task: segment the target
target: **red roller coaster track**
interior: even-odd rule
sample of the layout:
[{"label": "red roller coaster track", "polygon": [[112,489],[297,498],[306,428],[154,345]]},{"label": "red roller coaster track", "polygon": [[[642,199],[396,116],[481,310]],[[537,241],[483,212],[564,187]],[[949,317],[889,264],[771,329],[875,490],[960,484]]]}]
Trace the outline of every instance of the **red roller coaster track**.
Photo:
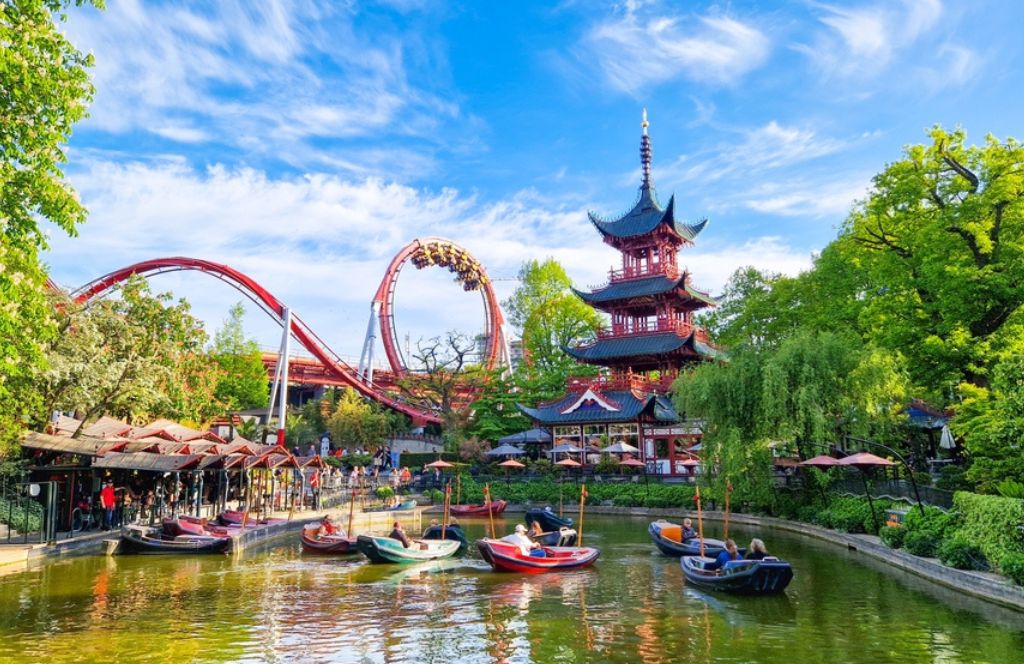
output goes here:
[{"label": "red roller coaster track", "polygon": [[[228,266],[205,260],[185,257],[171,257],[147,260],[116,270],[81,287],[72,293],[73,300],[82,303],[103,296],[119,283],[134,275],[151,276],[164,273],[189,270],[211,275],[230,285],[247,297],[283,326],[284,304],[250,277]],[[290,334],[305,348],[332,374],[364,395],[413,418],[417,422],[439,423],[441,419],[438,413],[390,394],[362,379],[354,368],[345,362],[297,316],[292,312]]]},{"label": "red roller coaster track", "polygon": [[[435,237],[414,239],[396,254],[389,265],[373,299],[370,326],[366,342],[367,346],[372,344],[372,328],[379,326],[383,348],[394,375],[400,376],[409,372],[398,346],[394,315],[394,295],[401,270],[406,263],[411,261],[417,269],[433,266],[449,269],[466,291],[479,291],[482,297],[485,317],[484,334],[488,341],[485,364],[488,370],[493,369],[507,353],[504,334],[504,321],[492,283],[482,264],[465,249],[451,240]],[[364,360],[369,350],[364,347]]]}]

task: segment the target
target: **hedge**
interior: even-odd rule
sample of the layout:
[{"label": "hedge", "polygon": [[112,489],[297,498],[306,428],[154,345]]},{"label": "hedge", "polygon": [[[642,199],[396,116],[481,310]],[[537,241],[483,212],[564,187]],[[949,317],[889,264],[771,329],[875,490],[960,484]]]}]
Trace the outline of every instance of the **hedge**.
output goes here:
[{"label": "hedge", "polygon": [[420,468],[439,459],[452,463],[460,461],[458,454],[451,452],[443,452],[439,454],[435,452],[419,453],[403,452],[400,456],[400,466],[407,466],[411,469],[416,468]]},{"label": "hedge", "polygon": [[1024,523],[1024,500],[963,492],[957,492],[954,496],[954,506],[959,511],[961,521],[960,532],[979,547],[989,561],[1002,565],[1002,561],[1011,554],[1024,555],[1024,537],[1019,529]]},{"label": "hedge", "polygon": [[[10,529],[20,532],[38,532],[42,526],[43,507],[40,503],[33,501],[23,501],[12,503],[0,497],[0,524],[8,525]],[[26,520],[26,510],[27,512],[27,523]]]},{"label": "hedge", "polygon": [[1006,576],[1019,585],[1024,586],[1024,554],[1008,554],[1002,558],[999,562],[1000,569]]}]

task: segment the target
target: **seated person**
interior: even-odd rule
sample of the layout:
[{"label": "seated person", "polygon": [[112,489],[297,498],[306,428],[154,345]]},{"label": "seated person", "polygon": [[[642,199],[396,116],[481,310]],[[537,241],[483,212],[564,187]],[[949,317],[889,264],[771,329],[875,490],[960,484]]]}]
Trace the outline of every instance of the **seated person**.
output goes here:
[{"label": "seated person", "polygon": [[725,542],[725,548],[717,557],[715,561],[715,568],[720,569],[730,566],[730,563],[743,560],[733,539],[727,539]]},{"label": "seated person", "polygon": [[338,534],[338,529],[331,519],[329,515],[325,515],[320,523],[319,536],[321,537]]},{"label": "seated person", "polygon": [[770,555],[767,551],[764,542],[761,540],[756,538],[751,541],[745,560],[762,560]]},{"label": "seated person", "polygon": [[526,535],[532,540],[535,541],[541,536],[546,534],[541,526],[538,521],[533,521],[530,526],[530,528]]},{"label": "seated person", "polygon": [[538,543],[531,540],[527,535],[527,528],[522,524],[517,524],[514,533],[507,535],[500,540],[518,545],[522,555],[526,556],[545,557],[546,555]]},{"label": "seated person", "polygon": [[693,529],[692,524],[692,520],[686,517],[683,521],[681,533],[681,539],[684,543],[687,540],[697,537],[697,532]]},{"label": "seated person", "polygon": [[405,548],[411,548],[412,543],[399,522],[395,521],[393,527],[393,529],[389,535],[390,538],[400,541]]}]

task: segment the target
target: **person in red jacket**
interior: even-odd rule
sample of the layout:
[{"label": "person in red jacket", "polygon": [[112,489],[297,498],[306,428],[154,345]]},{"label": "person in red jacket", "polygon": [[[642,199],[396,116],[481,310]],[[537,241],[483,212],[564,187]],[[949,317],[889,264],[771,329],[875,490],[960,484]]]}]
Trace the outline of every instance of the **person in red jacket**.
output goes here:
[{"label": "person in red jacket", "polygon": [[114,487],[111,481],[106,480],[100,493],[100,502],[101,506],[104,511],[104,515],[103,530],[110,530],[112,527],[113,514],[116,502]]}]

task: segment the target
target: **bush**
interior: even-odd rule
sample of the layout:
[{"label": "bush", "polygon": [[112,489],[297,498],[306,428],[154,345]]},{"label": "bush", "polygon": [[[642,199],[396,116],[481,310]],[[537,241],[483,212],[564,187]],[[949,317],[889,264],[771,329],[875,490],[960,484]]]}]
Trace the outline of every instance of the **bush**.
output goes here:
[{"label": "bush", "polygon": [[42,526],[43,506],[34,500],[22,500],[15,502],[9,502],[4,499],[0,499],[0,524],[8,525],[10,529],[20,532],[38,532]]},{"label": "bush", "polygon": [[929,531],[911,531],[906,534],[904,541],[904,548],[907,552],[917,556],[926,557],[934,557],[939,543],[941,540]]},{"label": "bush", "polygon": [[[823,526],[844,532],[855,533],[865,533],[874,531],[874,519],[869,503],[865,497],[835,497],[830,503],[828,507],[818,512],[816,522]],[[884,511],[890,504],[888,500],[874,500],[875,512],[880,524],[882,523]]]},{"label": "bush", "polygon": [[796,519],[802,522],[809,523],[818,523],[818,518],[819,508],[813,505],[805,505],[798,508],[796,512]]},{"label": "bush", "polygon": [[995,496],[959,492],[954,495],[954,505],[960,513],[962,523],[960,530],[968,540],[977,543],[989,561],[1000,561],[1009,554],[1024,554],[1024,541],[1018,528],[1024,521],[1024,500]]},{"label": "bush", "polygon": [[968,491],[974,488],[972,483],[967,478],[966,471],[962,466],[950,464],[943,467],[940,471],[940,476],[934,485],[939,489],[952,492],[959,491]]},{"label": "bush", "polygon": [[879,535],[882,541],[888,546],[893,549],[898,549],[903,546],[907,533],[906,529],[902,527],[890,527],[886,526],[881,528]]},{"label": "bush", "polygon": [[946,565],[958,569],[983,571],[990,568],[984,554],[979,547],[961,534],[957,534],[952,537],[943,541],[937,549],[937,557]]},{"label": "bush", "polygon": [[377,497],[383,500],[389,499],[395,495],[394,490],[390,487],[383,486],[379,487],[375,490]]},{"label": "bush", "polygon": [[943,540],[956,524],[956,516],[937,507],[925,506],[923,516],[919,508],[910,509],[904,517],[904,525],[909,532],[918,532],[926,534],[936,541]]},{"label": "bush", "polygon": [[1005,555],[999,562],[1000,571],[1015,583],[1024,587],[1024,554],[1018,554],[1014,553]]}]

